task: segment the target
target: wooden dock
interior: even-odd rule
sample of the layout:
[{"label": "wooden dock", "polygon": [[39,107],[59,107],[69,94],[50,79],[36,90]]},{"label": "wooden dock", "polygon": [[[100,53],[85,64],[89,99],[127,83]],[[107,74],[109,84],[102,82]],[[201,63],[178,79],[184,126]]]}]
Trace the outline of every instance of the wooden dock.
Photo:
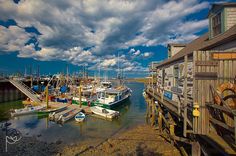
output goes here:
[{"label": "wooden dock", "polygon": [[[81,108],[80,105],[74,104],[70,104],[57,102],[49,102],[49,106],[57,108],[62,107],[66,105],[67,107],[72,109],[76,109],[80,111],[82,111],[82,110],[87,114],[92,114],[92,111],[91,111],[89,106],[87,106],[81,105]],[[40,104],[42,105],[46,105],[46,103],[44,102],[42,103]]]}]

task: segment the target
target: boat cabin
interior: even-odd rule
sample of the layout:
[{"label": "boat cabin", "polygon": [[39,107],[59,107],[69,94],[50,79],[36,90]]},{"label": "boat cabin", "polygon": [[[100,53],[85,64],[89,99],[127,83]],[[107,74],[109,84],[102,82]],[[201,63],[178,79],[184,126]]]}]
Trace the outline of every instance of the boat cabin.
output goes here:
[{"label": "boat cabin", "polygon": [[124,87],[125,88],[120,89],[116,88],[111,88],[103,90],[105,91],[98,92],[97,96],[99,101],[101,102],[99,103],[109,104],[118,102],[126,98],[130,94],[129,89]]}]

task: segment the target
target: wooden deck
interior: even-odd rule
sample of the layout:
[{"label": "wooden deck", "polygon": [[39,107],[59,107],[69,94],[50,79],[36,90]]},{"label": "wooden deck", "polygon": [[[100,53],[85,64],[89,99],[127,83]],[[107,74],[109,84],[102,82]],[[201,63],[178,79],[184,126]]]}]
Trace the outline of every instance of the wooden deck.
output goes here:
[{"label": "wooden deck", "polygon": [[[83,110],[84,110],[86,114],[92,114],[92,111],[91,111],[89,106],[84,106],[83,104],[80,108],[80,105],[75,104],[71,104],[56,102],[49,102],[49,106],[54,107],[59,107],[57,108],[61,107],[65,106],[65,105],[70,108],[74,108],[80,111]],[[40,104],[45,105],[47,104],[44,102]]]}]

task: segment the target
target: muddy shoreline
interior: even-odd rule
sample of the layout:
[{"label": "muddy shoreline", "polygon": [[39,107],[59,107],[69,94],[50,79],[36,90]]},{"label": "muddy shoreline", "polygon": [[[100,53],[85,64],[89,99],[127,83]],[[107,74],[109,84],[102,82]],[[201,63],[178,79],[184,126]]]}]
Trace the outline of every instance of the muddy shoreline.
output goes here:
[{"label": "muddy shoreline", "polygon": [[85,141],[81,142],[77,144],[65,145],[62,139],[52,143],[42,142],[36,138],[41,136],[28,137],[24,137],[18,142],[13,145],[9,145],[7,154],[5,151],[5,133],[0,132],[0,155],[4,156],[21,155],[32,155],[37,156],[56,155],[58,156],[63,155],[67,156],[68,155],[115,155],[113,156],[122,155],[165,155],[163,156],[181,155],[177,148],[168,142],[157,133],[159,132],[148,125],[140,125],[130,129],[116,133],[116,134],[108,139],[104,139],[97,143],[94,143],[93,140]]}]

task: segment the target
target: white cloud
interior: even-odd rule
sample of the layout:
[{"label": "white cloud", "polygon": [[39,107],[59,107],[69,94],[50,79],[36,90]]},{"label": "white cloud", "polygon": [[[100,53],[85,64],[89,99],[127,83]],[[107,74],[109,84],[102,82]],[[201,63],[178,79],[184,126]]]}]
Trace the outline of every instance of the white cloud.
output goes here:
[{"label": "white cloud", "polygon": [[[115,56],[118,50],[142,45],[149,46],[163,45],[170,42],[184,42],[189,41],[197,37],[196,33],[202,29],[207,27],[207,20],[193,20],[185,21],[186,16],[197,12],[210,6],[207,2],[199,2],[195,0],[165,1],[149,0],[151,1],[141,0],[124,1],[110,0],[83,0],[79,1],[73,0],[64,1],[64,0],[51,1],[43,0],[39,1],[31,0],[21,0],[18,5],[9,0],[0,0],[0,20],[14,19],[20,27],[14,26],[7,28],[0,26],[0,50],[6,52],[19,51],[18,57],[31,57],[40,60],[64,60],[78,65],[87,63],[92,66],[97,64],[100,59],[103,66],[114,67],[118,64]],[[129,55],[125,54],[122,59],[125,70],[146,70],[134,60],[128,60]],[[142,52],[133,48],[128,53],[137,58],[148,58],[154,54],[151,52]],[[33,44],[24,45],[33,35],[37,39],[41,50],[35,51]],[[24,27],[30,27],[33,26],[43,35],[37,35],[25,32]]]},{"label": "white cloud", "polygon": [[105,59],[101,64],[102,67],[112,67],[116,65],[117,61],[115,58],[111,58],[113,59]]},{"label": "white cloud", "polygon": [[0,25],[0,49],[5,52],[17,51],[23,49],[25,47],[25,43],[30,39],[31,35],[27,33],[22,29],[17,26],[11,26],[8,28],[6,28]]},{"label": "white cloud", "polygon": [[153,53],[151,52],[145,52],[143,55],[143,57],[147,58],[153,55]]},{"label": "white cloud", "polygon": [[132,54],[136,56],[140,55],[141,51],[140,53],[140,50],[138,50],[134,53]]}]

